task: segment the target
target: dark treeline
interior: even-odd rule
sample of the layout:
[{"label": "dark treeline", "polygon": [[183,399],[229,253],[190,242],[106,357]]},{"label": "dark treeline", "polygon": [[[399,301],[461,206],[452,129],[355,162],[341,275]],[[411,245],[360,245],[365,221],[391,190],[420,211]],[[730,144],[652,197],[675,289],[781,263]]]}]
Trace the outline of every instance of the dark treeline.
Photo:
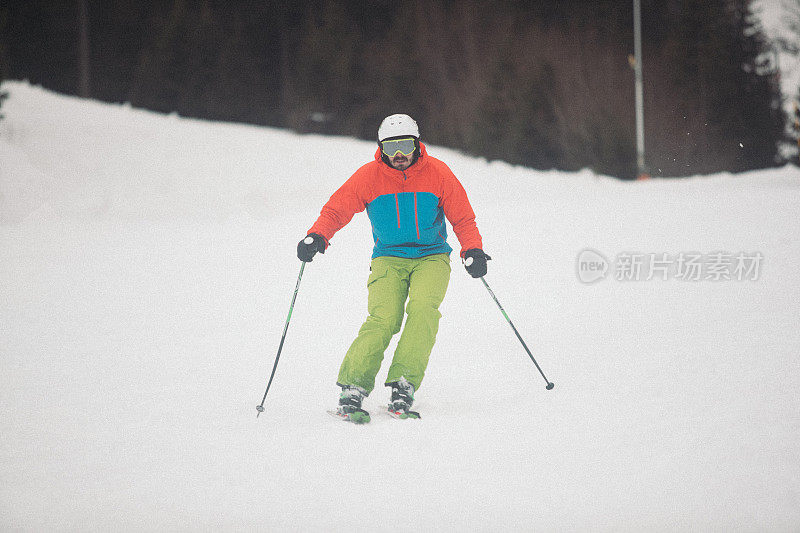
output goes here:
[{"label": "dark treeline", "polygon": [[[189,116],[285,127],[301,132],[350,135],[373,140],[378,123],[388,113],[407,112],[419,120],[425,141],[461,149],[468,153],[544,169],[555,168],[571,170],[587,167],[624,178],[635,175],[634,81],[628,55],[633,52],[632,2],[625,0],[534,2],[461,0],[398,1],[257,1],[175,0],[155,2],[87,0],[89,27],[89,94],[94,98]],[[646,159],[651,174],[676,176],[724,170],[737,171],[774,165],[784,122],[775,74],[760,64],[766,43],[752,21],[748,0],[643,0]],[[0,7],[0,75],[27,80],[62,92],[77,94],[80,86],[79,1],[30,0]]]}]

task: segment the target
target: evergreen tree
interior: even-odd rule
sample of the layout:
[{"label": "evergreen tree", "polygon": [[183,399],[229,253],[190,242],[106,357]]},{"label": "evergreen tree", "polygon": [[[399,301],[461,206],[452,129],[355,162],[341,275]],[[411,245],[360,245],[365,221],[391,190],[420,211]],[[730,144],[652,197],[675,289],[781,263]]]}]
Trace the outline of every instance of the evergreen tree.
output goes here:
[{"label": "evergreen tree", "polygon": [[665,75],[670,77],[677,92],[670,97],[653,86],[656,127],[647,128],[652,138],[661,149],[650,152],[650,166],[656,168],[666,168],[674,175],[704,173],[722,170],[739,171],[773,165],[785,118],[781,110],[776,72],[763,70],[760,63],[766,49],[765,41],[755,24],[751,13],[749,0],[673,0],[654,5],[654,11],[662,21],[661,28],[666,27],[655,42],[657,49],[650,51],[658,64],[672,66],[667,73],[654,74],[659,83]]},{"label": "evergreen tree", "polygon": [[[354,135],[374,141],[376,124],[387,114],[406,111],[424,125],[425,141],[537,168],[586,169],[621,177],[632,177],[635,169],[634,80],[627,59],[633,48],[632,5],[615,0],[542,2],[518,2],[511,0],[432,0],[424,2],[392,2],[385,0],[222,1],[214,0],[151,2],[89,0],[92,46],[93,96],[110,101],[130,101],[133,105],[190,116],[287,127],[302,132]],[[751,0],[643,0],[646,161],[652,174],[676,176],[725,170],[737,171],[774,165],[783,126],[776,75],[760,63],[767,48],[750,12]],[[8,15],[8,31],[0,33],[0,70],[5,63],[6,74],[70,94],[78,91],[78,30],[75,4],[51,0],[29,0],[0,6]]]}]

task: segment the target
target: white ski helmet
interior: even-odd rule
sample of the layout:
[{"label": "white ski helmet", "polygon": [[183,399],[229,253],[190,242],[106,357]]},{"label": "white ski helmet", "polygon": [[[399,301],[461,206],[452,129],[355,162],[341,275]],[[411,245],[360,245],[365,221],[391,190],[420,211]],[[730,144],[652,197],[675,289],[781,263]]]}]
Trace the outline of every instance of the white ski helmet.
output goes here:
[{"label": "white ski helmet", "polygon": [[383,120],[378,130],[378,142],[382,141],[388,138],[407,135],[412,136],[418,139],[420,135],[418,126],[415,120],[406,114],[395,114],[387,117]]}]

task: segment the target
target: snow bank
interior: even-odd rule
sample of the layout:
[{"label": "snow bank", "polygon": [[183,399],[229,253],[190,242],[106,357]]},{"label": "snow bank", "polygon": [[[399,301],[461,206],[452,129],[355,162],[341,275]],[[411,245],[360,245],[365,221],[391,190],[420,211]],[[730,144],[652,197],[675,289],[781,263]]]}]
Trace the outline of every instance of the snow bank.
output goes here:
[{"label": "snow bank", "polygon": [[[335,237],[328,253],[307,266],[277,375],[261,418],[255,417],[280,337],[299,268],[293,249],[330,194],[375,151],[372,142],[300,135],[277,130],[197,121],[61,96],[18,82],[6,82],[5,118],[0,126],[0,528],[35,530],[181,529],[422,530],[792,530],[800,523],[800,416],[798,243],[796,237],[800,173],[791,167],[754,173],[628,183],[582,173],[538,172],[430,146],[430,153],[447,161],[468,189],[487,250],[493,257],[487,279],[556,388],[550,393],[484,289],[455,262],[436,347],[416,404],[424,419],[406,424],[379,414],[389,396],[379,388],[366,400],[375,420],[367,427],[347,426],[324,413],[336,400],[335,376],[342,356],[364,318],[371,230],[363,213]],[[587,247],[611,260],[624,253],[744,252],[764,255],[759,278],[751,281],[616,281],[614,272],[591,286],[577,280],[576,258]]]}]

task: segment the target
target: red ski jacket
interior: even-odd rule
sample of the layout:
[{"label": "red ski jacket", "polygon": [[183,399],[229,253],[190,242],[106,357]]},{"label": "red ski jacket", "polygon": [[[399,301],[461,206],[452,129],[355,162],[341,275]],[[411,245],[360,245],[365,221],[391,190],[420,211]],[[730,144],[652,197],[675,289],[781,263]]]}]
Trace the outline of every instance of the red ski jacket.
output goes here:
[{"label": "red ski jacket", "polygon": [[329,241],[337,231],[349,223],[355,213],[366,210],[372,225],[374,243],[373,256],[419,257],[439,253],[449,253],[453,250],[446,242],[447,236],[445,218],[450,222],[461,245],[461,256],[469,249],[482,247],[482,241],[475,222],[475,216],[463,187],[445,163],[427,154],[425,146],[420,142],[420,155],[416,162],[403,172],[382,162],[380,148],[376,152],[374,160],[362,166],[335,192],[321,210],[321,215],[307,233],[317,233]]}]

